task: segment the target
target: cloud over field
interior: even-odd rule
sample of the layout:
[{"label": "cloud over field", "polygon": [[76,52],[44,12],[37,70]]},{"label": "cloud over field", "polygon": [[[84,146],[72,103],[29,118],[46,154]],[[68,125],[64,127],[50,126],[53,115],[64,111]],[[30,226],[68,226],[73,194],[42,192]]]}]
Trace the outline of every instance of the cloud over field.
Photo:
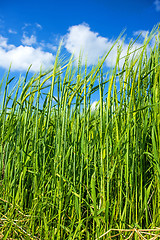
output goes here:
[{"label": "cloud over field", "polygon": [[[8,44],[8,39],[0,35],[0,67],[6,68],[7,70],[12,62],[12,70],[22,71],[26,71],[31,64],[32,64],[31,71],[36,72],[40,70],[41,64],[43,69],[44,69],[53,65],[55,57],[52,53],[43,51],[41,48],[34,48],[31,46],[25,46],[21,45],[17,47],[17,46],[10,44]],[[35,40],[32,36],[30,39],[24,39],[23,44],[30,45],[30,44],[35,42]]]},{"label": "cloud over field", "polygon": [[[83,56],[83,60],[82,62],[84,63],[87,56],[87,61],[89,65],[95,64],[97,62],[98,58],[98,57],[102,57],[104,54],[108,52],[114,43],[114,41],[107,38],[101,36],[96,32],[91,31],[90,27],[86,24],[79,24],[81,25],[76,25],[69,28],[68,33],[66,36],[65,41],[65,48],[78,59],[78,57],[81,50]],[[106,64],[108,67],[112,67],[116,63],[117,51],[118,44],[117,43],[109,55],[106,60]],[[123,44],[121,56],[121,57],[125,56],[127,54],[128,44],[124,43]],[[135,44],[133,49],[132,50],[141,46],[140,44]],[[120,64],[122,67],[122,65],[125,59],[121,60]],[[119,44],[122,44],[122,39],[121,41],[120,39]]]},{"label": "cloud over field", "polygon": [[[23,36],[21,35],[19,40],[23,43],[19,45],[9,44],[9,39],[4,37],[0,34],[0,67],[8,70],[8,68],[12,62],[12,70],[22,71],[26,71],[31,64],[32,64],[31,72],[35,72],[39,71],[42,65],[42,69],[46,69],[54,64],[55,53],[59,44],[48,43],[42,40],[38,43],[35,33],[29,35],[28,33],[23,31]],[[74,57],[78,60],[81,51],[82,57],[82,64],[85,64],[87,58],[87,65],[92,65],[97,63],[98,59],[102,57],[106,53],[110,50],[115,41],[106,37],[101,37],[98,33],[91,30],[88,24],[81,24],[72,26],[68,29],[68,33],[64,37],[64,46],[69,53],[74,54]],[[109,55],[106,60],[105,63],[107,67],[114,67],[116,62],[117,54],[117,48],[122,45],[121,56],[122,57],[126,55],[128,50],[128,43],[127,43],[121,39],[114,47]],[[136,36],[142,31],[142,38],[144,38],[148,31],[143,30],[141,31],[137,31],[132,34]],[[135,43],[130,51],[133,51],[137,48],[141,47],[142,45],[138,43]],[[120,62],[120,67],[122,67],[125,57]],[[9,30],[10,34],[14,31]],[[36,27],[41,27],[41,24]],[[25,27],[29,27],[26,24]],[[54,37],[53,40],[54,43]]]}]

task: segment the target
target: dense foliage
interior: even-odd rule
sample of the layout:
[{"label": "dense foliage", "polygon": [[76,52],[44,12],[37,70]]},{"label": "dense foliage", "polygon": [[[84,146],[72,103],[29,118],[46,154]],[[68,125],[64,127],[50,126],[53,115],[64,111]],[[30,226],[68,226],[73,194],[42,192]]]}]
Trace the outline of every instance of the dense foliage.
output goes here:
[{"label": "dense foliage", "polygon": [[[128,50],[122,69],[119,65],[121,52],[124,45],[118,47],[116,64],[110,72],[105,72],[105,60],[109,53],[105,56],[91,69],[82,66],[80,57],[76,68],[72,57],[65,66],[59,56],[59,50],[52,70],[45,73],[40,73],[28,79],[28,72],[24,79],[20,79],[10,92],[9,87],[15,80],[8,74],[1,83],[2,90],[1,97],[2,101],[0,119],[0,232],[4,239],[11,237],[15,239],[96,239],[111,228],[130,228],[136,226],[140,228],[152,228],[160,226],[160,64],[159,30],[155,29],[145,40],[142,47],[130,55],[132,51],[132,41],[129,45]],[[92,104],[95,93],[99,94],[99,100],[95,109]],[[117,41],[113,47],[117,46]]]}]

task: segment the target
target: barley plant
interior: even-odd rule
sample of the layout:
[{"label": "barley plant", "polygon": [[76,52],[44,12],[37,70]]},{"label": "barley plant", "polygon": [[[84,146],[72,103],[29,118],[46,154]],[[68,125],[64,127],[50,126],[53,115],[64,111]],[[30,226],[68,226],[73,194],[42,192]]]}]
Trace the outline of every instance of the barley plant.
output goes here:
[{"label": "barley plant", "polygon": [[[59,49],[52,69],[32,76],[29,70],[24,78],[20,77],[17,81],[11,75],[10,71],[5,75],[0,84],[1,89],[0,128],[0,238],[5,239],[86,239],[108,239],[102,235],[110,229],[127,229],[136,227],[140,229],[154,229],[160,226],[160,31],[156,26],[138,50],[134,48],[135,42],[131,41],[126,55],[122,58],[121,53],[123,49],[122,41],[117,40],[109,51],[92,67],[82,64],[82,55],[77,61],[72,56],[67,62],[62,59]],[[106,70],[105,61],[113,47],[117,49],[117,58],[114,67]],[[98,96],[97,106],[93,107],[94,96]],[[118,238],[123,239],[124,235]]]}]

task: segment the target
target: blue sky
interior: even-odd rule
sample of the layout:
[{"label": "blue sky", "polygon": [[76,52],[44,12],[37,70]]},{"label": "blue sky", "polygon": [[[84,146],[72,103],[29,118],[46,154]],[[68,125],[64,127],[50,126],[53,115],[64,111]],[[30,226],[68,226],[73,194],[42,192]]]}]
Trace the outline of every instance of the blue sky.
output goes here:
[{"label": "blue sky", "polygon": [[[95,63],[99,56],[101,56],[107,51],[124,28],[126,29],[126,39],[124,43],[124,55],[131,38],[135,38],[142,31],[141,41],[154,26],[160,22],[160,0],[138,0],[122,1],[114,0],[110,1],[104,0],[95,0],[67,1],[41,0],[37,1],[31,0],[24,1],[16,0],[4,0],[0,2],[0,75],[1,79],[12,61],[12,72],[17,74],[26,72],[28,66],[32,63],[31,73],[38,72],[42,64],[44,70],[53,64],[57,48],[61,39],[64,39],[63,49],[66,54],[74,53],[75,57],[78,57],[79,51],[83,49],[84,55],[86,54],[88,59],[88,64],[91,65]],[[114,64],[115,50],[106,62],[107,67],[112,67]]]}]

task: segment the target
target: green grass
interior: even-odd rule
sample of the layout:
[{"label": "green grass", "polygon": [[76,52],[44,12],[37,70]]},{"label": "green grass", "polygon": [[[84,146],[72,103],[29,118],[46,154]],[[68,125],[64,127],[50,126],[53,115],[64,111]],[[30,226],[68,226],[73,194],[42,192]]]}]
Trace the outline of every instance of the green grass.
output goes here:
[{"label": "green grass", "polygon": [[[30,78],[20,79],[13,89],[8,91],[13,80],[9,72],[2,82],[4,91],[1,95],[2,101],[0,119],[0,232],[4,239],[12,238],[17,239],[96,239],[111,228],[118,229],[130,228],[136,226],[140,228],[152,228],[160,226],[160,69],[159,46],[160,36],[159,29],[155,28],[145,41],[141,49],[131,54],[129,49],[121,70],[119,66],[121,45],[117,54],[117,60],[113,69],[108,74],[104,70],[106,55],[91,69],[81,64],[81,55],[76,68],[72,56],[66,65],[61,61],[59,48],[52,71],[35,75]],[[94,92],[99,93],[99,104],[95,110],[91,109]],[[156,39],[154,45],[150,45],[152,37]]]}]

